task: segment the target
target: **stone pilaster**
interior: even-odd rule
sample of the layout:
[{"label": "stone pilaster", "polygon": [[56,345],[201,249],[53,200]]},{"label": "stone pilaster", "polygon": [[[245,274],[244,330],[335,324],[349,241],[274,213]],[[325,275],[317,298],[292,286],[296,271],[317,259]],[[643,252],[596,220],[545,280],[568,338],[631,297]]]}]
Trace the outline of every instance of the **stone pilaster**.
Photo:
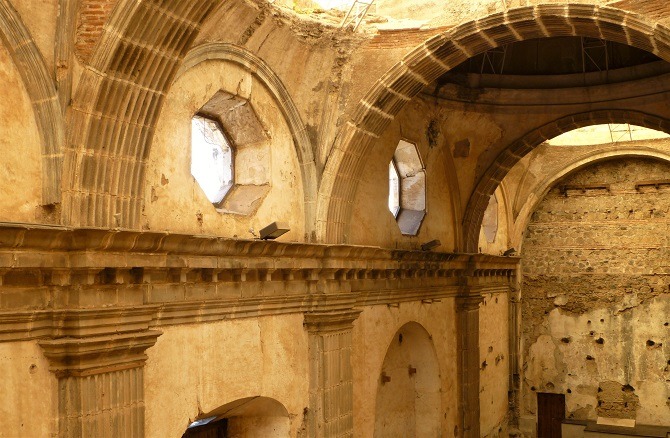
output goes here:
[{"label": "stone pilaster", "polygon": [[[79,336],[67,336],[38,341],[49,361],[50,369],[58,378],[58,437],[144,437],[144,401],[143,368],[147,358],[145,350],[155,344],[160,332],[146,328],[142,330],[125,331],[121,323],[116,334],[96,334],[97,329],[65,331]],[[87,312],[84,322],[80,320],[73,325],[81,326],[93,320],[94,312]],[[73,314],[68,320],[71,325],[76,319]],[[87,331],[91,336],[84,336]]]},{"label": "stone pilaster", "polygon": [[480,386],[479,347],[479,306],[483,299],[480,293],[469,288],[465,289],[457,298],[457,331],[458,369],[460,392],[460,404],[459,409],[462,420],[462,436],[466,438],[480,438],[480,413],[479,392]]},{"label": "stone pilaster", "polygon": [[334,437],[353,437],[353,382],[351,358],[353,323],[361,312],[354,309],[319,312],[310,312],[305,314],[305,326],[309,334],[310,403],[309,414],[310,436],[319,438]]}]

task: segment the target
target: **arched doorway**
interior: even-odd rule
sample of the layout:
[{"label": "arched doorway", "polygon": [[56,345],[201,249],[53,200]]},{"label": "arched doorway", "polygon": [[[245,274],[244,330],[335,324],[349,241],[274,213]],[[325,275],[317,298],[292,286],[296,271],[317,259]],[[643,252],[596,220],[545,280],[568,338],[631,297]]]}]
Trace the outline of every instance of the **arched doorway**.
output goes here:
[{"label": "arched doorway", "polygon": [[401,327],[396,333],[388,348],[381,370],[376,397],[375,428],[374,438],[393,437],[434,437],[440,435],[441,390],[438,362],[431,336],[419,323],[411,322]]},{"label": "arched doorway", "polygon": [[190,423],[182,438],[249,438],[256,437],[271,438],[288,437],[290,425],[289,426],[288,410],[279,402],[271,398],[257,396],[235,400],[207,413],[199,415],[197,419]]}]

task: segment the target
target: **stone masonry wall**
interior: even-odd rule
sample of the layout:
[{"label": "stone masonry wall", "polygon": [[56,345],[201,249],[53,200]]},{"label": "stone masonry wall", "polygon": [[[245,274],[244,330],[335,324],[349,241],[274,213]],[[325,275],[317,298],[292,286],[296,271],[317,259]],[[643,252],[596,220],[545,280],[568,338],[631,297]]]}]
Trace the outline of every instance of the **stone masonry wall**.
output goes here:
[{"label": "stone masonry wall", "polygon": [[[638,157],[598,163],[578,171],[561,181],[551,190],[533,215],[526,233],[522,254],[522,350],[523,360],[521,425],[532,431],[537,407],[537,392],[562,393],[566,395],[566,417],[578,419],[594,419],[598,417],[631,418],[642,424],[670,425],[670,266],[670,181],[670,164]],[[647,185],[654,180],[658,185]]]}]

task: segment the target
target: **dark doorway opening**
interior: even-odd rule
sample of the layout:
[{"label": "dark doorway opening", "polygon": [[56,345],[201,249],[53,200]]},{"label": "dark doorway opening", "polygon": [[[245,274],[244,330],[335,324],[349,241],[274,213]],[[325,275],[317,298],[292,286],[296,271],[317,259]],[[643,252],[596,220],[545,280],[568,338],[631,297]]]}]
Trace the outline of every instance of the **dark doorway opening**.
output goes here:
[{"label": "dark doorway opening", "polygon": [[537,393],[538,417],[538,438],[562,438],[561,427],[562,422],[565,418],[565,394]]}]

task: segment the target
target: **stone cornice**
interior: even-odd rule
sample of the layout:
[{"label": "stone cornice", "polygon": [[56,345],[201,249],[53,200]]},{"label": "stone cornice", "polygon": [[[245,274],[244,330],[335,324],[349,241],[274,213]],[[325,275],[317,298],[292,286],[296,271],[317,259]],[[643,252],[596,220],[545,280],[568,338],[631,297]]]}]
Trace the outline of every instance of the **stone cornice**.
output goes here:
[{"label": "stone cornice", "polygon": [[[113,230],[93,228],[73,228],[54,226],[8,223],[0,223],[0,249],[34,249],[61,252],[78,253],[72,260],[75,265],[91,266],[91,258],[86,255],[92,253],[132,253],[165,256],[178,254],[182,256],[193,255],[203,256],[273,258],[279,257],[320,259],[383,260],[408,263],[417,262],[425,262],[468,261],[469,255],[431,252],[388,250],[377,247],[350,245],[336,245],[280,242],[269,240],[249,240],[233,239],[211,236],[201,236],[178,234],[163,232],[141,232],[126,230]],[[169,257],[157,257],[155,261],[170,261]]]},{"label": "stone cornice", "polygon": [[430,302],[463,294],[464,287],[484,293],[508,290],[516,273],[518,258],[394,250],[372,247],[232,240],[222,238],[107,230],[0,224],[0,341],[53,338],[79,338],[141,332],[153,327],[293,313],[322,312],[412,301]]},{"label": "stone cornice", "polygon": [[93,336],[136,332],[148,329],[154,318],[157,310],[157,306],[142,306],[138,307],[118,307],[87,309],[29,310],[0,313],[0,342],[13,340],[43,338],[51,337],[56,338],[65,337],[73,339]]}]

